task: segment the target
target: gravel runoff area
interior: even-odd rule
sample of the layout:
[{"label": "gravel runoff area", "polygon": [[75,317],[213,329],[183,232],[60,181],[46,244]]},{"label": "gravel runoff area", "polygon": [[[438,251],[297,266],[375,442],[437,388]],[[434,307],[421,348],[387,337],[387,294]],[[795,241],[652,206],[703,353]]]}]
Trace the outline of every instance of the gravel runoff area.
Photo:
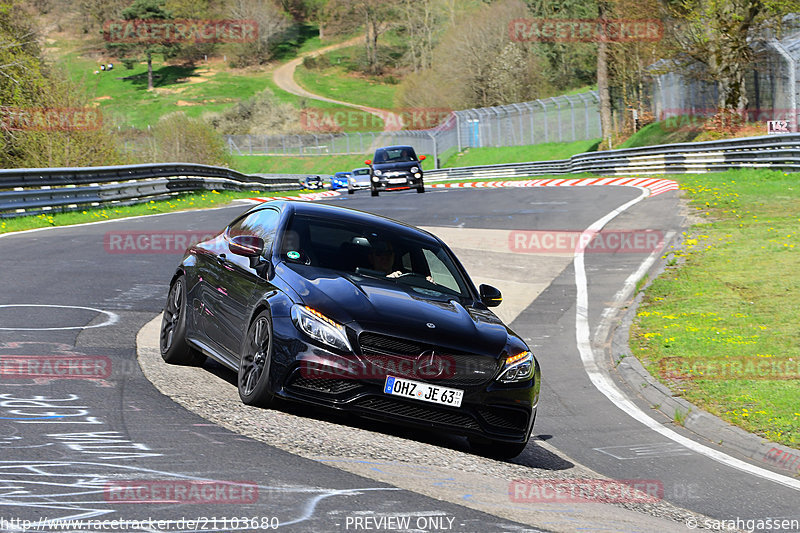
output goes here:
[{"label": "gravel runoff area", "polygon": [[243,405],[238,396],[234,373],[210,360],[202,368],[168,365],[161,359],[158,347],[158,337],[161,320],[160,314],[142,328],[137,337],[138,361],[147,379],[161,392],[185,408],[222,427],[303,457],[322,462],[349,472],[442,500],[454,503],[546,530],[612,532],[628,531],[649,532],[687,531],[686,523],[693,520],[702,527],[705,517],[662,501],[627,503],[531,503],[512,501],[509,486],[513,480],[532,480],[547,481],[608,479],[569,459],[542,440],[536,439],[521,456],[510,462],[497,461],[470,453],[464,439],[398,428],[285,403],[274,409],[260,409]]}]

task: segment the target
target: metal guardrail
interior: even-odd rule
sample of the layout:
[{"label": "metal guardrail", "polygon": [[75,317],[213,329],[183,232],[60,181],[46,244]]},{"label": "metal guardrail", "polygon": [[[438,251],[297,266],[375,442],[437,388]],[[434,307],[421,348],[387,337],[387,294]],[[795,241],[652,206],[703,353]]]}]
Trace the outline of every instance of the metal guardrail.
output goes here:
[{"label": "metal guardrail", "polygon": [[185,163],[163,163],[119,166],[68,168],[45,168],[0,170],[0,218],[37,214],[53,210],[74,210],[97,205],[126,205],[167,198],[179,193],[201,190],[238,190],[283,191],[300,189],[299,180],[306,175],[247,175],[227,168]]},{"label": "metal guardrail", "polygon": [[[98,167],[0,170],[0,218],[40,213],[53,209],[68,210],[88,205],[122,205],[169,197],[178,193],[207,189],[278,191],[301,189],[299,182],[306,175],[247,175],[226,168],[183,163]],[[542,175],[561,175],[579,173],[606,175],[635,174],[701,173],[739,168],[768,168],[786,170],[800,170],[800,133],[727,140],[663,145],[577,154],[566,160],[546,161],[426,170],[425,175],[427,180],[504,179]]]},{"label": "metal guardrail", "polygon": [[479,178],[506,179],[542,175],[559,175],[581,173],[589,173],[601,175],[637,175],[683,173],[701,173],[741,168],[767,168],[786,170],[800,170],[800,133],[726,140],[662,145],[577,154],[569,159],[560,160],[426,170],[425,177],[432,180],[455,180]]}]

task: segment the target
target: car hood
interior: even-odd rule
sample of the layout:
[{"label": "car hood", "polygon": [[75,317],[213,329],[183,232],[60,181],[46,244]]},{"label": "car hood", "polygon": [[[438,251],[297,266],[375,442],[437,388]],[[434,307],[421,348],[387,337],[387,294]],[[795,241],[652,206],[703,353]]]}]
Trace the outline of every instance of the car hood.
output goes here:
[{"label": "car hood", "polygon": [[411,167],[420,167],[420,163],[417,161],[413,162],[404,162],[390,163],[374,164],[373,167],[376,170],[380,170],[383,172],[395,170],[400,171],[406,171],[410,172]]},{"label": "car hood", "polygon": [[357,330],[365,330],[412,339],[420,342],[443,346],[465,353],[483,354],[495,357],[500,355],[508,343],[509,329],[490,311],[463,305],[456,299],[448,300],[427,298],[412,291],[409,286],[390,280],[385,281],[361,276],[345,277],[331,270],[281,263],[275,271],[299,296],[304,304],[343,324],[347,324]]}]

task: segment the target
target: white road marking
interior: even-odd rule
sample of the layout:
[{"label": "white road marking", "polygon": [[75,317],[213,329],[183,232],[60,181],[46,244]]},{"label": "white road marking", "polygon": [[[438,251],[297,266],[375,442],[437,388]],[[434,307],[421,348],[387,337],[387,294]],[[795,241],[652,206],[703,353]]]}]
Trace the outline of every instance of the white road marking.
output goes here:
[{"label": "white road marking", "polygon": [[92,311],[97,313],[106,315],[108,317],[103,323],[84,326],[51,327],[45,328],[31,328],[9,327],[0,327],[0,330],[7,331],[47,331],[85,329],[98,328],[113,325],[119,321],[119,316],[113,312],[89,307],[77,306],[72,306],[45,304],[6,304],[0,306],[1,308],[36,307],[45,308],[78,309]]},{"label": "white road marking", "polygon": [[[578,249],[575,253],[574,260],[575,280],[577,292],[576,303],[576,342],[584,368],[593,385],[614,404],[630,416],[654,431],[694,451],[722,464],[796,490],[800,490],[800,479],[794,479],[765,469],[735,458],[685,437],[666,427],[646,414],[623,393],[602,369],[590,343],[590,329],[588,317],[588,291],[583,249]],[[617,208],[596,221],[583,232],[587,237],[592,236],[614,218],[649,195],[649,190],[640,188],[641,195]],[[648,258],[636,272],[626,280],[625,285],[635,284],[634,276],[646,270],[645,264],[652,259]]]}]

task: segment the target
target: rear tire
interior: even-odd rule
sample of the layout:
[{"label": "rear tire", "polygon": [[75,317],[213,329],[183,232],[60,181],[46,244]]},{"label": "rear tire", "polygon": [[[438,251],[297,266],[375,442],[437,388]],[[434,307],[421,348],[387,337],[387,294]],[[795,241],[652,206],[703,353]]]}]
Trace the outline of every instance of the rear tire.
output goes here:
[{"label": "rear tire", "polygon": [[163,314],[160,335],[160,350],[163,360],[170,364],[180,365],[199,366],[203,364],[206,358],[203,354],[189,345],[186,340],[186,324],[187,314],[185,276],[181,276],[174,281],[170,289]]},{"label": "rear tire", "polygon": [[267,407],[272,403],[274,396],[269,390],[269,381],[273,346],[272,325],[269,311],[264,311],[255,318],[249,328],[242,352],[240,361],[237,381],[240,398],[244,404],[254,406]]},{"label": "rear tire", "polygon": [[522,443],[511,443],[476,437],[468,437],[468,441],[473,452],[483,456],[496,459],[507,460],[515,458],[523,452],[527,446],[528,442]]}]

